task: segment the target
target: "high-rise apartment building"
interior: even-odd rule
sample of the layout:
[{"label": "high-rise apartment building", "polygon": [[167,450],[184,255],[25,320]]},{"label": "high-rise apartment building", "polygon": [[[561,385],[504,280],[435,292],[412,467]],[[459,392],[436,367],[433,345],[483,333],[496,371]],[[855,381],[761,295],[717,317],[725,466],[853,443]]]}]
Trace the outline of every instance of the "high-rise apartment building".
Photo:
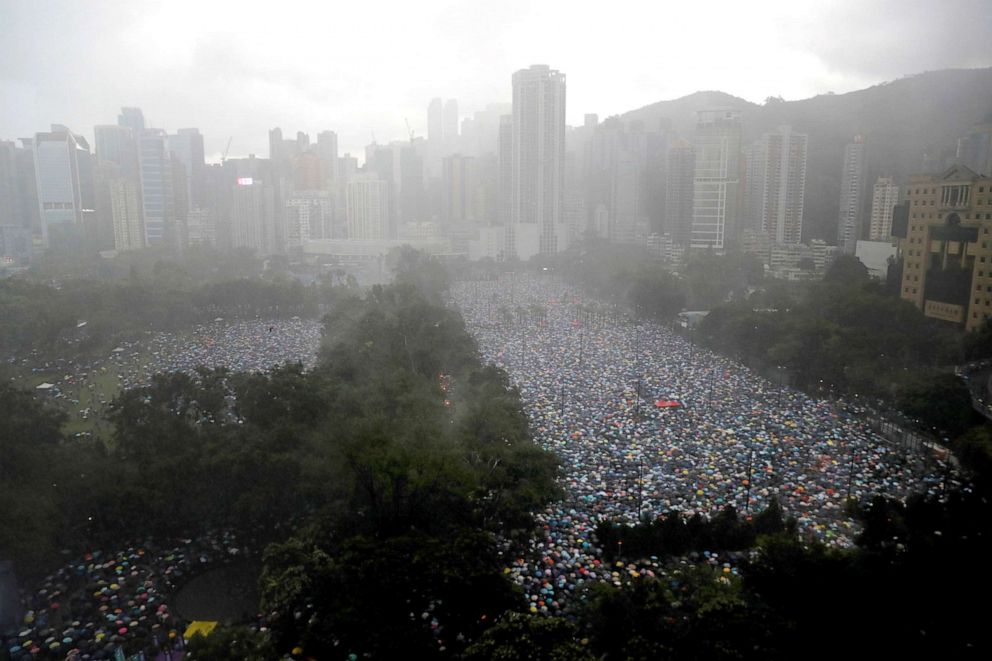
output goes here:
[{"label": "high-rise apartment building", "polygon": [[459,149],[459,113],[457,100],[453,99],[448,99],[444,105],[442,130],[443,134],[444,156],[457,152]]},{"label": "high-rise apartment building", "polygon": [[423,164],[419,151],[414,144],[404,141],[395,141],[385,145],[371,144],[366,149],[365,171],[370,173],[374,173],[389,186],[389,220],[384,238],[396,238],[400,225],[421,220],[425,203],[425,192],[423,186]]},{"label": "high-rise apartment building", "polygon": [[261,255],[267,255],[278,252],[278,238],[276,230],[275,195],[273,187],[262,180],[251,177],[239,177],[233,191],[231,210],[230,230],[232,247],[252,249]]},{"label": "high-rise apartment building", "polygon": [[317,142],[314,150],[320,160],[323,183],[322,189],[333,193],[339,178],[338,171],[338,137],[334,131],[323,131],[317,134]]},{"label": "high-rise apartment building", "polygon": [[854,254],[857,241],[860,237],[862,224],[861,213],[862,208],[865,172],[865,141],[863,136],[857,135],[853,141],[845,146],[838,220],[837,244],[843,254]]},{"label": "high-rise apartment building", "polygon": [[695,150],[689,142],[684,140],[678,140],[669,148],[667,170],[667,189],[665,211],[665,231],[671,234],[675,244],[684,248],[690,244],[692,233],[695,163]]},{"label": "high-rise apartment building", "polygon": [[446,229],[456,225],[468,224],[477,222],[478,185],[479,187],[477,162],[475,158],[456,154],[443,158],[442,192],[443,196],[441,223]]},{"label": "high-rise apartment building", "polygon": [[900,188],[891,177],[879,177],[874,186],[873,191],[869,238],[872,241],[885,241],[891,237],[892,231],[893,208],[899,203]]},{"label": "high-rise apartment building", "polygon": [[510,226],[512,215],[513,187],[513,142],[512,115],[504,115],[500,117],[497,145],[497,221],[499,225],[506,227]]},{"label": "high-rise apartment building", "polygon": [[467,117],[462,121],[458,152],[468,156],[482,156],[497,152],[498,135],[501,117],[512,113],[512,105],[503,103],[493,103],[487,105],[484,110],[476,111],[471,118]]},{"label": "high-rise apartment building", "polygon": [[194,208],[189,213],[187,219],[187,245],[192,246],[216,246],[218,241],[217,232],[217,211],[212,208]]},{"label": "high-rise apartment building", "polygon": [[293,191],[307,191],[322,190],[324,179],[322,171],[322,160],[314,151],[306,151],[292,158]]},{"label": "high-rise apartment building", "polygon": [[512,167],[512,187],[511,220],[507,233],[507,255],[527,259],[539,253],[553,253],[566,248],[567,229],[562,222],[565,155],[565,75],[545,65],[534,65],[513,74]]},{"label": "high-rise apartment building", "polygon": [[[566,158],[573,164],[572,169],[565,168],[568,185],[581,179],[583,185],[579,191],[593,208],[603,205],[608,213],[606,235],[611,241],[619,243],[644,243],[647,232],[646,194],[647,136],[640,122],[625,123],[615,116],[599,124],[591,123],[581,129],[569,131],[572,146]],[[665,182],[658,182],[658,187],[663,187]]]},{"label": "high-rise apartment building", "polygon": [[458,105],[456,99],[450,99],[445,102],[440,98],[433,98],[428,107],[428,125],[426,149],[426,153],[422,155],[424,172],[428,179],[439,179],[442,175],[442,159],[446,156],[461,151],[459,128],[459,116]]},{"label": "high-rise apartment building", "polygon": [[360,239],[364,240],[388,238],[390,191],[389,182],[383,180],[375,173],[354,174],[347,186],[347,230],[349,239]]},{"label": "high-rise apartment building", "polygon": [[109,193],[107,198],[110,206],[112,222],[114,248],[119,251],[125,251],[139,249],[145,247],[145,233],[142,221],[142,212],[138,187],[137,183],[130,179],[123,177],[115,177],[107,180],[102,184],[108,187]]},{"label": "high-rise apartment building", "polygon": [[736,242],[740,190],[740,162],[742,129],[740,112],[733,110],[707,110],[698,112],[695,139],[695,157],[693,218],[690,244],[692,248],[723,250]]},{"label": "high-rise apartment building", "polygon": [[772,242],[784,244],[797,244],[801,242],[806,174],[807,146],[807,135],[793,132],[789,126],[783,126],[774,131],[763,135],[751,149],[750,167],[748,173],[748,213],[753,217],[748,219],[753,225],[750,229],[759,229],[769,236]]}]

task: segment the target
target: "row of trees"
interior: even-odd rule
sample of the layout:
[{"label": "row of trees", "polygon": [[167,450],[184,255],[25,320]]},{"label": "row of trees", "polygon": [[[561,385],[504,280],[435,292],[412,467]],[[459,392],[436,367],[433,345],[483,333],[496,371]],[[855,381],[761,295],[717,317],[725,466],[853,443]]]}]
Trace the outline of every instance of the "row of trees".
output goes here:
[{"label": "row of trees", "polygon": [[115,342],[135,337],[146,330],[164,331],[181,329],[219,317],[234,318],[316,316],[320,303],[330,295],[326,287],[316,286],[307,287],[292,279],[266,280],[257,278],[203,284],[188,290],[172,289],[152,280],[101,281],[97,280],[71,281],[54,286],[19,278],[0,280],[0,355],[18,354],[36,350],[46,356],[73,356],[109,350]]},{"label": "row of trees", "polygon": [[548,264],[570,281],[584,287],[599,298],[624,305],[639,316],[662,320],[671,319],[684,309],[705,310],[731,300],[743,299],[752,287],[761,283],[763,270],[760,261],[749,255],[738,253],[723,255],[704,253],[692,256],[680,270],[672,271],[643,249],[630,246],[621,246],[598,240],[587,240],[580,247],[556,257],[547,259]]},{"label": "row of trees", "polygon": [[[822,282],[810,284],[804,296],[786,308],[758,309],[749,301],[724,305],[713,309],[698,327],[697,338],[704,344],[762,370],[786,368],[797,386],[808,390],[829,389],[839,394],[885,400],[929,428],[935,427],[954,437],[976,422],[966,388],[954,374],[950,367],[976,355],[974,337],[964,335],[924,315],[910,303],[886,293],[883,287],[870,281],[863,266],[855,258],[842,256],[834,264]],[[989,330],[982,333],[992,340]]]}]

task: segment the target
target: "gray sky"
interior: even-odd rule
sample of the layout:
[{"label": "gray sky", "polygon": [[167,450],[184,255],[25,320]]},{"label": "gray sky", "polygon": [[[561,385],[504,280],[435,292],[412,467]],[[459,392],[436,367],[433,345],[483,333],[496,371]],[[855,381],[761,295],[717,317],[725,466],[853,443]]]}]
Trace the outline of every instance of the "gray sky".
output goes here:
[{"label": "gray sky", "polygon": [[756,102],[775,94],[794,100],[829,91],[841,93],[928,70],[992,66],[992,2],[988,0],[693,0],[585,1],[367,0],[258,3],[248,0],[127,0],[0,0],[0,139],[20,138],[60,122],[89,137],[95,124],[114,123],[121,105],[140,106],[151,125],[169,130],[195,125],[204,133],[209,161],[233,137],[231,155],[267,154],[267,129],[278,125],[287,134],[336,130],[342,151],[360,152],[374,131],[379,142],[406,137],[405,117],[417,135],[426,134],[426,107],[431,97],[457,98],[463,116],[496,101],[509,101],[511,72],[534,63],[545,63],[567,74],[568,123],[579,124],[584,113],[595,112],[603,117],[697,91],[718,89]]}]

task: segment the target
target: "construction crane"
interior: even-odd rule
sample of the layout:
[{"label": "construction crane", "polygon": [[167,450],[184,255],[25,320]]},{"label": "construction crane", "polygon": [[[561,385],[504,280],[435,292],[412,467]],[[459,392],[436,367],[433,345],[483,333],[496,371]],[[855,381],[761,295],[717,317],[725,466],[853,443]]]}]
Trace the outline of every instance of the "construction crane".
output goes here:
[{"label": "construction crane", "polygon": [[226,162],[233,138],[233,136],[229,138],[229,139],[225,149],[222,155],[221,164]]}]

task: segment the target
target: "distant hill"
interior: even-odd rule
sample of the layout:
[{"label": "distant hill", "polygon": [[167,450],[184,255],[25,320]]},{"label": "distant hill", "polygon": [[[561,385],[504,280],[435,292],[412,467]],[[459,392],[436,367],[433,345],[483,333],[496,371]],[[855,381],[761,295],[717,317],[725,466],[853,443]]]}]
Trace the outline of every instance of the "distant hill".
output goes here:
[{"label": "distant hill", "polygon": [[745,115],[745,122],[750,114],[761,106],[732,95],[717,91],[701,91],[673,100],[659,102],[622,114],[623,121],[643,121],[646,129],[652,131],[661,128],[670,128],[683,137],[690,137],[695,127],[697,111],[709,108],[730,108],[739,110]]},{"label": "distant hill", "polygon": [[868,143],[867,202],[869,208],[871,186],[877,176],[903,177],[923,171],[923,153],[930,147],[952,146],[970,127],[992,114],[992,68],[981,69],[935,71],[907,77],[846,94],[826,94],[799,101],[773,101],[760,106],[721,92],[700,92],[675,100],[659,102],[624,114],[622,120],[642,120],[646,128],[655,129],[667,121],[680,136],[691,139],[695,122],[695,111],[715,107],[727,107],[740,110],[743,116],[745,144],[755,140],[763,133],[785,123],[809,135],[804,237],[835,239],[843,149],[855,134],[865,134]]}]

